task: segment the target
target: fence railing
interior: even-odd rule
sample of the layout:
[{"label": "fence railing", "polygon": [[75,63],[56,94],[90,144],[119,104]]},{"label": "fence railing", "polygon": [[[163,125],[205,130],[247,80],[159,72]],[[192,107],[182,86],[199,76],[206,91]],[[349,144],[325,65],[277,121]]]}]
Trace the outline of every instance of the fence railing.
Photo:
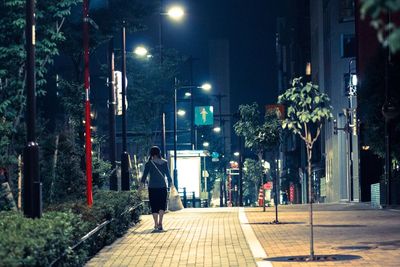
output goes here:
[{"label": "fence railing", "polygon": [[103,222],[97,226],[81,238],[77,243],[65,250],[65,252],[60,256],[52,262],[51,262],[49,266],[55,266],[62,259],[67,255],[68,251],[75,250],[87,240],[96,234],[102,229],[109,224],[114,221],[126,214],[131,212],[143,205],[143,202],[141,202],[136,205],[129,208],[120,214],[120,216],[107,220]]}]

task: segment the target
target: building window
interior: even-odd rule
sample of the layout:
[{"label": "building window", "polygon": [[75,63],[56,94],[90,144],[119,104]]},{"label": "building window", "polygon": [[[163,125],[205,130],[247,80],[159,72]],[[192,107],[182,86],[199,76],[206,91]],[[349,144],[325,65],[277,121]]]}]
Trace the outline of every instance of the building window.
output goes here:
[{"label": "building window", "polygon": [[341,37],[341,57],[344,58],[350,58],[355,57],[355,39],[354,34],[343,34]]},{"label": "building window", "polygon": [[340,0],[339,13],[339,22],[343,22],[354,21],[354,0]]}]

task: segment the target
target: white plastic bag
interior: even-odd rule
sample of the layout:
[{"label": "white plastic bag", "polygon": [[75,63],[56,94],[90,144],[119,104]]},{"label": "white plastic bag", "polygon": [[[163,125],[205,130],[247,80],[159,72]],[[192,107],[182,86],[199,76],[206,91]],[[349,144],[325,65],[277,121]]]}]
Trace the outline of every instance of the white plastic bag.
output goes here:
[{"label": "white plastic bag", "polygon": [[169,198],[169,205],[168,209],[171,211],[176,211],[180,210],[184,208],[180,197],[178,192],[174,185],[172,185],[171,188]]}]

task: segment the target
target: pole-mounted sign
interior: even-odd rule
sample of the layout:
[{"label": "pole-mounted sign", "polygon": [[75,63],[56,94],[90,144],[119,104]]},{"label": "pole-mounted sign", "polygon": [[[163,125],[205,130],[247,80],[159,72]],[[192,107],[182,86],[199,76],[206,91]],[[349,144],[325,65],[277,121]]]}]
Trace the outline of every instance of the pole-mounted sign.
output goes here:
[{"label": "pole-mounted sign", "polygon": [[199,107],[195,107],[195,125],[198,126],[213,125],[214,123],[214,117],[213,115],[214,111],[213,106],[197,106]]}]

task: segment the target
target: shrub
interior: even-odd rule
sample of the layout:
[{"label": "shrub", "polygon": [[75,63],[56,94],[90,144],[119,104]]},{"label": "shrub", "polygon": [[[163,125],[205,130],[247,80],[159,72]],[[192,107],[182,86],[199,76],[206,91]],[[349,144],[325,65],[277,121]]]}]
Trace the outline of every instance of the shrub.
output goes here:
[{"label": "shrub", "polygon": [[[0,266],[47,266],[70,246],[71,246],[89,229],[87,224],[79,218],[79,216],[70,212],[49,212],[44,214],[42,218],[38,219],[29,219],[24,217],[21,213],[15,212],[2,212],[0,215]],[[71,250],[66,256],[70,265],[79,265],[85,257],[85,255],[74,255]]]},{"label": "shrub", "polygon": [[[0,212],[0,266],[47,266],[61,256],[56,265],[71,266],[81,266],[89,256],[93,255],[105,245],[112,243],[116,238],[121,237],[132,224],[137,222],[141,213],[140,207],[132,212],[126,212],[129,208],[139,204],[140,200],[135,191],[129,192],[97,191],[94,195],[94,203],[92,207],[88,207],[84,201],[72,202],[49,206],[41,219],[29,219],[17,212]],[[106,220],[112,221],[74,250],[70,248],[79,242],[84,235]]]}]

